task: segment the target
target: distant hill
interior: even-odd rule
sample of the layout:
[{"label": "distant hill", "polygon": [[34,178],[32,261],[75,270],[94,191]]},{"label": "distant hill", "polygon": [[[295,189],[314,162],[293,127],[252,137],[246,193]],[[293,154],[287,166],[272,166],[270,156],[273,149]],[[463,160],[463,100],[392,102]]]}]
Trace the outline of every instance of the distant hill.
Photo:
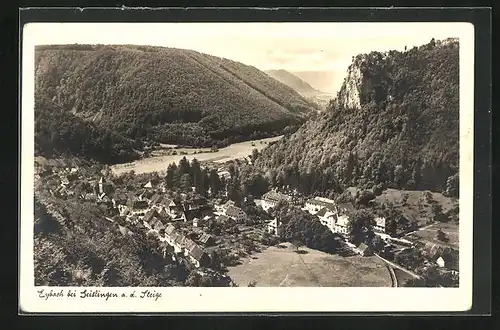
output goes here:
[{"label": "distant hill", "polygon": [[277,80],[288,86],[298,92],[302,94],[302,95],[310,93],[319,93],[319,91],[314,88],[309,84],[298,77],[289,72],[285,70],[279,69],[281,70],[269,70],[265,71],[268,75]]},{"label": "distant hill", "polygon": [[[256,68],[226,59],[212,56],[189,50],[158,47],[127,45],[51,45],[37,47],[35,53],[35,105],[37,118],[42,118],[55,107],[67,123],[71,118],[92,128],[92,135],[100,138],[104,132],[113,132],[114,137],[108,143],[114,143],[114,138],[120,136],[119,140],[148,141],[203,146],[224,145],[232,142],[281,134],[287,127],[300,125],[317,106],[289,87],[275,80]],[[60,136],[47,136],[49,127],[39,125],[40,132],[37,147],[40,154],[51,147],[50,141],[61,140]]]},{"label": "distant hill", "polygon": [[336,93],[334,86],[339,84],[335,84],[343,77],[337,77],[337,72],[330,70],[326,70],[316,71],[310,70],[312,71],[291,71],[291,75],[292,74],[311,85],[314,89],[319,90],[325,93]]},{"label": "distant hill", "polygon": [[348,73],[338,94],[325,113],[314,120],[309,121],[293,134],[289,135],[265,149],[255,164],[268,172],[274,182],[314,191],[339,191],[348,186],[369,187],[382,183],[394,188],[402,189],[458,192],[459,118],[459,40],[450,39],[442,42],[433,40],[428,44],[404,52],[392,51],[384,53],[376,52],[356,56],[349,68]]},{"label": "distant hill", "polygon": [[335,95],[331,93],[326,93],[317,89],[313,87],[308,83],[297,76],[285,70],[279,69],[281,70],[272,70],[264,71],[270,76],[295,90],[307,99],[312,102],[316,104],[323,110],[327,107],[331,99],[333,99]]}]

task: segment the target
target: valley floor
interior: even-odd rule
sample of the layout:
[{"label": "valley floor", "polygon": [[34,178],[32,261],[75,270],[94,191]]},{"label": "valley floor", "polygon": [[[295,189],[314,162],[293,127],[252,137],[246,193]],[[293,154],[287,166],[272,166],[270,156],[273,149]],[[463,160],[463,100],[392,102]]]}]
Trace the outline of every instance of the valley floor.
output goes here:
[{"label": "valley floor", "polygon": [[248,258],[243,259],[240,265],[233,267],[229,267],[229,275],[238,286],[246,286],[254,280],[257,287],[367,287],[391,287],[392,283],[390,273],[383,261],[374,256],[369,257],[355,256],[345,257],[330,254],[304,247],[300,247],[301,253],[295,252],[295,248],[289,243],[282,243],[283,248],[273,246]]},{"label": "valley floor", "polygon": [[[166,170],[167,166],[172,163],[178,164],[180,160],[184,157],[189,161],[195,158],[200,162],[211,161],[221,163],[236,159],[241,159],[247,157],[251,154],[253,149],[261,150],[271,142],[279,140],[282,136],[277,136],[270,138],[247,141],[233,144],[214,152],[210,152],[210,149],[202,148],[185,148],[175,149],[177,154],[173,155],[169,155],[157,156],[146,158],[130,163],[114,165],[111,168],[115,175],[119,175],[133,170],[137,174],[143,173],[160,172]],[[196,153],[197,151],[201,151],[201,153]]]}]

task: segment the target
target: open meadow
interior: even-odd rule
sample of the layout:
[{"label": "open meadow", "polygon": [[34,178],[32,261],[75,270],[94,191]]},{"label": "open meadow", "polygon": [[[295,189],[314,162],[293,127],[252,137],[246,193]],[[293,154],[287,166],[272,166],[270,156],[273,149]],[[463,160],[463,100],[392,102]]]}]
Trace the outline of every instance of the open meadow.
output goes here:
[{"label": "open meadow", "polygon": [[[421,241],[425,243],[430,243],[439,245],[447,247],[451,247],[458,250],[459,248],[459,227],[456,223],[450,222],[444,223],[435,223],[429,226],[427,226],[411,234],[412,236],[417,238]],[[437,239],[437,232],[439,229],[444,232],[447,240],[445,241],[441,241]]]},{"label": "open meadow", "polygon": [[[236,159],[241,159],[247,157],[252,153],[253,149],[261,150],[270,143],[278,140],[283,136],[278,136],[269,138],[242,142],[232,144],[215,152],[210,152],[210,149],[204,148],[183,148],[175,149],[177,154],[173,155],[169,155],[155,156],[142,159],[129,163],[115,165],[111,167],[112,171],[118,175],[127,172],[134,171],[136,174],[165,171],[168,165],[172,163],[178,164],[180,160],[184,157],[189,161],[195,158],[201,162],[211,161],[216,162],[225,162]],[[200,150],[202,153],[195,153]]]},{"label": "open meadow", "polygon": [[292,245],[288,243],[282,243],[283,248],[272,246],[260,253],[255,254],[251,257],[242,260],[242,264],[234,267],[230,267],[228,275],[240,286],[246,286],[254,280],[257,287],[310,287],[315,286],[338,287],[388,287],[392,285],[390,274],[383,261],[374,256],[370,257],[353,256],[349,257],[340,257],[304,247],[300,247],[301,253],[297,253]]}]

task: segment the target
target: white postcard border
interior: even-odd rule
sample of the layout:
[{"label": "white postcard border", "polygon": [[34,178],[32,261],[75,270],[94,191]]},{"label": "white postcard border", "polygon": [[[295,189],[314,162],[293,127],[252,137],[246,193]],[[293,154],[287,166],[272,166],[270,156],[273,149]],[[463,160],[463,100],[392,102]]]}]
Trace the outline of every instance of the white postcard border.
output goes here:
[{"label": "white postcard border", "polygon": [[[188,287],[144,288],[34,287],[33,240],[34,118],[34,48],[41,35],[52,32],[50,39],[56,44],[58,37],[57,31],[64,31],[66,26],[83,23],[31,23],[24,26],[22,57],[22,100],[21,173],[20,280],[19,297],[20,311],[33,313],[86,312],[100,313],[105,312],[259,312],[360,312],[449,311],[467,311],[472,305],[472,263],[473,197],[474,105],[474,26],[469,23],[238,23],[246,24],[279,24],[325,24],[336,25],[333,30],[355,32],[361,25],[366,32],[366,24],[372,24],[375,28],[384,25],[384,32],[404,34],[406,27],[419,25],[424,26],[435,25],[437,29],[445,26],[451,33],[450,37],[458,37],[460,44],[460,225],[459,233],[460,249],[460,288],[348,288],[340,287],[284,288],[245,287],[229,288],[192,288]],[[134,291],[138,294],[146,289],[163,294],[159,300],[148,299],[111,298],[107,300],[95,298],[80,299],[68,297],[44,300],[38,297],[37,291],[43,288],[53,292],[75,290],[79,292],[84,289],[128,295]],[[127,23],[145,29],[159,23]],[[78,43],[79,35],[72,35],[73,43]],[[160,23],[167,24],[195,24],[191,23]],[[80,34],[86,34],[83,26]],[[104,23],[109,24],[126,24],[122,23]],[[225,24],[221,23],[204,23],[209,24]]]}]

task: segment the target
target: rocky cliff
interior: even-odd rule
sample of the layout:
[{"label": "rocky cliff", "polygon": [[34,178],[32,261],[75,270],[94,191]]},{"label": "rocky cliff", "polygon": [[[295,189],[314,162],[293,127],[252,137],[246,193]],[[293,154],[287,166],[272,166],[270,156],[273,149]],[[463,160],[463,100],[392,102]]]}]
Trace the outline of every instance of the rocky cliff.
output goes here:
[{"label": "rocky cliff", "polygon": [[402,52],[395,51],[360,54],[354,58],[342,87],[324,115],[303,125],[295,134],[286,137],[265,150],[257,165],[273,174],[273,180],[284,182],[291,177],[290,185],[312,186],[310,180],[318,180],[318,190],[339,190],[349,185],[367,186],[383,183],[396,188],[445,190],[448,177],[458,173],[459,81],[458,40],[437,41],[432,40],[428,44]]}]

